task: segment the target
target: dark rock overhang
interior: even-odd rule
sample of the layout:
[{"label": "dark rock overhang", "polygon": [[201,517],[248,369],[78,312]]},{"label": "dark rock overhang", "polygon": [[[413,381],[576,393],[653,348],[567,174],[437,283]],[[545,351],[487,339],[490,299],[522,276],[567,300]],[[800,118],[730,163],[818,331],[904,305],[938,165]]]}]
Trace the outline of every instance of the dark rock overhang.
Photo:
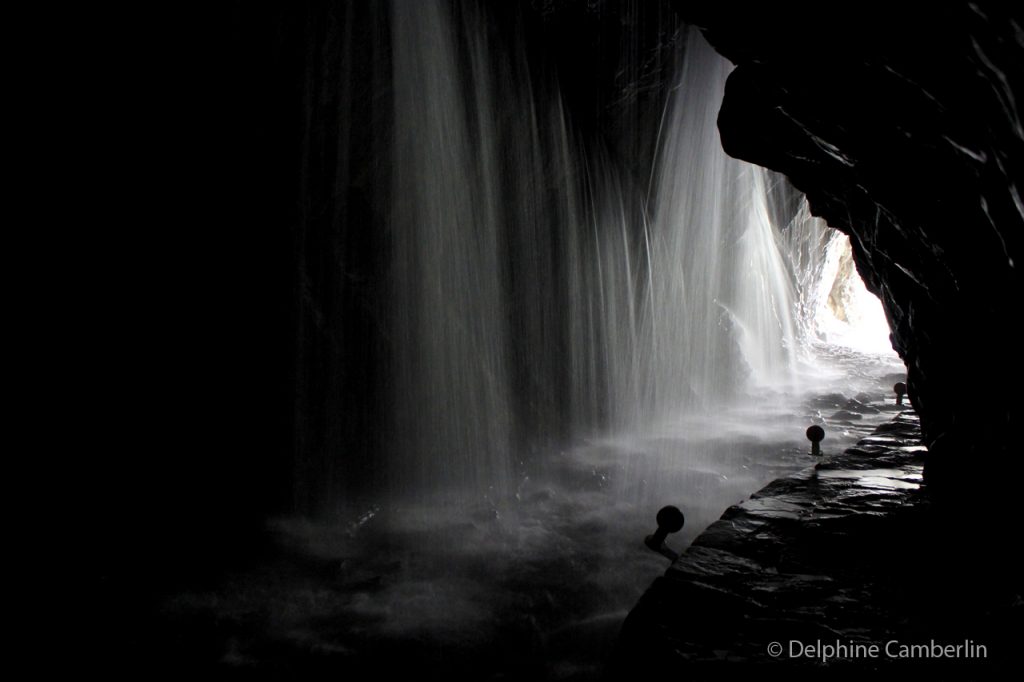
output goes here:
[{"label": "dark rock overhang", "polygon": [[[882,299],[891,324],[894,345],[908,364],[911,398],[922,416],[925,438],[931,449],[928,472],[935,483],[965,454],[1005,455],[1021,409],[1015,390],[1021,363],[1015,330],[1024,214],[1021,187],[1024,135],[1018,105],[1024,92],[1024,39],[1020,10],[950,2],[926,8],[855,4],[799,5],[679,2],[677,6],[685,20],[699,25],[717,50],[738,65],[729,82],[718,125],[728,154],[783,172],[807,195],[812,211],[851,236],[858,269],[868,285]],[[1001,456],[998,465],[1020,471],[1016,460]],[[963,483],[973,472],[957,466],[956,480]]]}]

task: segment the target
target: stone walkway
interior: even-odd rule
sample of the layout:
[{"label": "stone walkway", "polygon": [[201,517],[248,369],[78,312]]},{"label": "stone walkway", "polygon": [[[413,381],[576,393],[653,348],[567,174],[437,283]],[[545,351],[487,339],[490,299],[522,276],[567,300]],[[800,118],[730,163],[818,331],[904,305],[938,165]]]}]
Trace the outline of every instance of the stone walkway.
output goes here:
[{"label": "stone walkway", "polygon": [[636,679],[638,674],[667,674],[674,679],[730,679],[765,673],[785,675],[789,679],[899,677],[927,674],[935,679],[1002,679],[1019,647],[1020,598],[985,589],[985,571],[946,559],[955,552],[923,485],[923,457],[918,417],[906,410],[846,451],[794,476],[776,480],[744,502],[733,507],[703,533],[648,590],[626,620],[610,672],[612,679]]}]

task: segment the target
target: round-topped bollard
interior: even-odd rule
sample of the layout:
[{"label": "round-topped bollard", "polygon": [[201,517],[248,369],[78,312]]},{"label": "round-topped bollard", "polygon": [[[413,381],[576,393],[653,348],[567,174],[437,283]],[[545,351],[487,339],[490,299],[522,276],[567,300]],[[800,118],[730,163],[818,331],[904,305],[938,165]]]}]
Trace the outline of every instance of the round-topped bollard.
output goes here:
[{"label": "round-topped bollard", "polygon": [[666,506],[659,510],[656,516],[658,527],[654,534],[647,536],[644,542],[647,547],[665,556],[673,561],[678,558],[678,554],[673,551],[664,544],[668,534],[678,532],[684,526],[685,520],[683,513],[676,506]]},{"label": "round-topped bollard", "polygon": [[812,442],[812,450],[811,454],[817,456],[821,456],[820,443],[825,436],[825,431],[820,425],[811,425],[806,431],[806,437]]},{"label": "round-topped bollard", "polygon": [[892,387],[896,395],[896,405],[903,405],[903,398],[907,393],[907,387],[906,383],[902,382],[898,382]]}]

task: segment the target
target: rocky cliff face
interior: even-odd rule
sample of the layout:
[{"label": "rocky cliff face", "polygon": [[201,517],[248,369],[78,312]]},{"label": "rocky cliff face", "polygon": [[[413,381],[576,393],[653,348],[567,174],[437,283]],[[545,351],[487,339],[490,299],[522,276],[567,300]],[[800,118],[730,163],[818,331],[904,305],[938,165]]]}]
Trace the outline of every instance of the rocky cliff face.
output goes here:
[{"label": "rocky cliff face", "polygon": [[738,66],[731,76],[718,124],[727,153],[784,173],[808,196],[812,211],[851,236],[858,269],[872,291],[881,297],[891,324],[893,344],[908,364],[910,397],[921,415],[930,453],[927,471],[933,483],[956,480],[958,493],[980,488],[975,457],[1020,471],[1006,443],[1021,411],[1017,391],[1021,363],[1017,331],[1024,208],[1021,183],[1024,140],[1020,109],[1024,94],[1024,34],[1020,12],[964,4],[930,8],[924,14],[855,4],[781,8],[775,4],[752,9],[732,3],[704,3],[702,7],[679,6],[686,19],[702,27],[711,43]]}]

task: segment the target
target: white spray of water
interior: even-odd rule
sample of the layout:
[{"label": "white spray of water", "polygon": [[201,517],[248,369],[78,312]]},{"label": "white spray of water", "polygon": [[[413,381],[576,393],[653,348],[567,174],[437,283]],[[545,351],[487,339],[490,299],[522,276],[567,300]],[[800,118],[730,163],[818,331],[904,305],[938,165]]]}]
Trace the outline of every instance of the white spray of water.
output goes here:
[{"label": "white spray of water", "polygon": [[[726,156],[720,144],[716,122],[730,65],[694,31],[689,34],[685,63],[667,109],[648,210],[650,221],[642,227],[643,242],[630,250],[631,242],[610,227],[597,234],[601,320],[609,348],[604,365],[612,399],[613,424],[619,428],[640,428],[696,410],[705,411],[737,396],[752,385],[789,385],[794,382],[797,338],[793,286],[767,207],[766,171]],[[622,217],[614,204],[597,214],[614,226]],[[603,196],[616,196],[606,188]]]},{"label": "white spray of water", "polygon": [[798,318],[802,326],[805,348],[816,344],[839,346],[874,355],[896,357],[889,338],[889,324],[880,300],[867,289],[856,268],[849,238],[837,230],[828,227],[824,221],[811,215],[805,199],[785,232],[788,240],[790,257],[800,293],[798,304]]}]

